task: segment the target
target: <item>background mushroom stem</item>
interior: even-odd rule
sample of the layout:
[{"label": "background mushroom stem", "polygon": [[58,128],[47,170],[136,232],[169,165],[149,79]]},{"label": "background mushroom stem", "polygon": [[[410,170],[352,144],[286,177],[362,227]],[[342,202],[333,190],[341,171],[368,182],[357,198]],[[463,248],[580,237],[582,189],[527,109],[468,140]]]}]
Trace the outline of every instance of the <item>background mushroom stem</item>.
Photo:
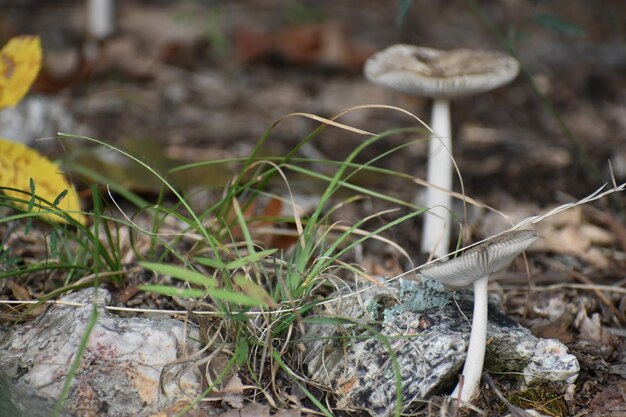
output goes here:
[{"label": "background mushroom stem", "polygon": [[[433,104],[431,126],[434,133],[431,138],[429,145],[427,180],[430,183],[446,190],[452,190],[452,164],[451,155],[452,149],[449,99],[435,99]],[[426,198],[426,206],[431,209],[425,215],[422,239],[422,252],[431,253],[436,259],[448,253],[450,236],[450,220],[451,198],[450,194],[440,190],[428,188]]]},{"label": "background mushroom stem", "polygon": [[87,27],[88,33],[96,39],[99,40],[105,39],[113,34],[115,29],[114,19],[115,9],[114,0],[87,0]]},{"label": "background mushroom stem", "polygon": [[478,388],[483,368],[486,346],[486,342],[488,311],[488,275],[486,275],[475,281],[473,285],[474,291],[474,304],[471,334],[467,354],[462,374],[463,376],[463,382],[457,386],[451,395],[452,398],[459,398],[460,387],[462,384],[462,391],[460,395],[461,402],[470,402],[473,397],[478,393]]}]

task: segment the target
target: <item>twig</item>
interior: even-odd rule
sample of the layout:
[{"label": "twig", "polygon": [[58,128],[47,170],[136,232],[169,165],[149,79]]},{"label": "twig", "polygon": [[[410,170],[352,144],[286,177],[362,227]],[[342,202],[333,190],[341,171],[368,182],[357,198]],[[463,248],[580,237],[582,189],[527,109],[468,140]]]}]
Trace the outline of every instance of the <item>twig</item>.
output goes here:
[{"label": "twig", "polygon": [[485,372],[482,376],[483,380],[487,383],[492,390],[500,400],[510,411],[512,416],[517,417],[532,417],[532,415],[524,410],[516,406],[507,400],[495,384],[489,373]]}]

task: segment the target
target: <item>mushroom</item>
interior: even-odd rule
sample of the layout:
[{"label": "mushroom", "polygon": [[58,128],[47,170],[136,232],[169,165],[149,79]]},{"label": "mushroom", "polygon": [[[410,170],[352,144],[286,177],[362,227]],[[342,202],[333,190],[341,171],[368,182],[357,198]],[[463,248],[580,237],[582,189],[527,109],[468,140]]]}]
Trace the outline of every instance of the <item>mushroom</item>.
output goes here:
[{"label": "mushroom", "polygon": [[463,288],[473,284],[474,292],[474,304],[470,340],[462,374],[464,378],[451,395],[453,398],[460,397],[461,402],[469,402],[476,394],[483,367],[486,345],[486,332],[488,317],[488,278],[490,274],[504,268],[516,257],[535,242],[538,238],[537,232],[529,230],[506,232],[469,249],[459,256],[451,260],[435,262],[419,271],[422,276],[442,282],[447,289],[454,290]]},{"label": "mushroom", "polygon": [[[375,54],[367,60],[364,70],[365,76],[371,81],[407,93],[434,99],[432,110],[431,128],[433,133],[429,146],[427,181],[431,184],[444,190],[452,190],[452,151],[449,100],[456,97],[468,96],[488,91],[508,83],[518,75],[520,65],[514,58],[506,54],[492,51],[460,49],[448,51],[402,44],[389,47]],[[451,198],[449,193],[433,188],[427,188],[426,205],[430,210],[426,215],[422,238],[422,251],[433,254],[437,259],[448,253],[450,230],[450,218]]]}]

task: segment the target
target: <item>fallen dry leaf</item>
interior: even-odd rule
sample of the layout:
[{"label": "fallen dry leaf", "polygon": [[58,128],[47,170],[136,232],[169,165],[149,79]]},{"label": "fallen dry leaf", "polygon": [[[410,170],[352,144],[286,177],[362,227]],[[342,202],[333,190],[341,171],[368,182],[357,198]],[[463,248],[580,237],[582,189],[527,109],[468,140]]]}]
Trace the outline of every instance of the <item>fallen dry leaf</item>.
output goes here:
[{"label": "fallen dry leaf", "polygon": [[239,410],[235,410],[237,409],[233,410],[230,410],[223,413],[218,416],[219,417],[240,417],[240,415]]},{"label": "fallen dry leaf", "polygon": [[[151,417],[172,417],[180,415],[180,413],[190,404],[186,401],[178,401],[167,408],[157,413],[150,416]],[[208,417],[209,415],[206,410],[200,409],[192,409],[181,415],[187,417]]]},{"label": "fallen dry leaf", "polygon": [[240,417],[270,417],[270,411],[269,407],[261,404],[253,403],[241,410],[240,411]]},{"label": "fallen dry leaf", "polygon": [[626,250],[626,226],[623,225],[619,218],[618,218],[613,214],[607,211],[602,211],[588,206],[586,209],[592,217],[602,224],[606,225],[616,239],[619,244],[620,250]]},{"label": "fallen dry leaf", "polygon": [[[26,194],[17,191],[7,190],[2,190],[5,195],[23,200],[29,200],[30,184],[31,177],[35,186],[35,194],[52,205],[62,192],[67,191],[63,199],[55,206],[62,211],[68,212],[69,216],[82,224],[87,223],[84,215],[80,213],[80,203],[75,189],[66,179],[64,175],[56,165],[36,151],[20,143],[0,139],[0,187],[8,187],[26,192]],[[56,222],[65,222],[64,218],[57,215],[47,214],[42,216]],[[28,208],[27,204],[16,203],[19,207]],[[49,208],[42,202],[42,209]]]},{"label": "fallen dry leaf", "polygon": [[42,51],[40,38],[35,36],[20,36],[11,39],[0,51],[0,108],[11,107],[15,106],[24,96],[28,91],[35,80],[41,68],[42,62]]},{"label": "fallen dry leaf", "polygon": [[[609,259],[599,250],[598,246],[609,246],[615,243],[615,238],[612,233],[596,225],[590,223],[584,215],[581,207],[575,207],[545,220],[537,225],[537,231],[542,238],[529,250],[536,252],[551,252],[576,256],[597,268],[607,268],[610,264]],[[551,210],[547,207],[544,211]]]},{"label": "fallen dry leaf", "polygon": [[13,281],[9,280],[7,283],[7,285],[11,290],[16,300],[24,301],[28,301],[32,299],[27,289],[19,285]]},{"label": "fallen dry leaf", "polygon": [[590,240],[594,244],[605,246],[609,246],[615,242],[615,238],[612,233],[598,226],[593,225],[588,223],[580,224],[579,233],[583,236]]},{"label": "fallen dry leaf", "polygon": [[[536,230],[541,237],[529,251],[534,252],[549,252],[576,256],[594,266],[601,269],[610,266],[610,260],[598,247],[609,247],[615,243],[615,233],[591,223],[589,218],[584,215],[583,207],[574,207],[544,220],[536,225]],[[502,211],[508,214],[514,223],[539,213],[550,211],[553,207],[540,208],[534,204],[521,204],[517,202],[509,202],[508,206],[503,207]],[[508,227],[508,223],[500,216],[489,212],[483,222],[482,229],[486,235],[498,232]]]},{"label": "fallen dry leaf", "polygon": [[234,374],[230,379],[222,391],[224,393],[223,400],[225,402],[230,406],[237,409],[241,409],[243,406],[243,397],[244,387],[241,380],[237,374]]},{"label": "fallen dry leaf", "polygon": [[614,384],[611,384],[605,389],[599,392],[590,402],[590,407],[593,411],[589,416],[599,417],[600,416],[613,416],[617,417],[626,415],[626,381],[618,381]]},{"label": "fallen dry leaf", "polygon": [[597,313],[592,313],[591,319],[584,308],[581,308],[578,313],[574,322],[580,333],[579,337],[584,340],[595,343],[599,345],[609,343],[611,339],[611,334],[604,330],[600,321],[600,315]]},{"label": "fallen dry leaf", "polygon": [[559,318],[547,324],[537,325],[532,327],[531,330],[534,335],[539,337],[549,339],[553,338],[558,340],[565,344],[573,342],[574,338],[571,331],[571,326],[574,319],[574,316],[570,310],[566,310]]},{"label": "fallen dry leaf", "polygon": [[160,63],[146,55],[141,46],[136,40],[130,37],[120,37],[107,43],[101,51],[95,64],[94,70],[99,73],[107,73],[113,71],[117,71],[139,79],[154,77],[159,68]]},{"label": "fallen dry leaf", "polygon": [[220,417],[270,417],[270,410],[268,406],[263,405],[255,403],[253,403],[240,410],[230,410],[218,416]]},{"label": "fallen dry leaf", "polygon": [[289,410],[282,410],[275,413],[273,417],[301,417],[302,415],[302,410],[300,409],[293,409]]},{"label": "fallen dry leaf", "polygon": [[301,409],[279,410],[274,415],[270,414],[270,407],[256,403],[252,403],[240,410],[235,409],[226,411],[217,417],[301,417],[302,413]]},{"label": "fallen dry leaf", "polygon": [[254,31],[243,28],[238,29],[235,34],[235,42],[237,58],[241,62],[245,63],[281,61],[291,65],[302,66],[309,66],[314,65],[322,67],[350,71],[360,71],[366,59],[375,51],[371,47],[358,44],[351,38],[342,24],[331,20],[320,24],[290,26],[271,33]]},{"label": "fallen dry leaf", "polygon": [[585,351],[593,355],[599,356],[606,360],[610,360],[614,355],[620,343],[610,332],[603,328],[600,319],[600,315],[597,313],[592,314],[591,319],[587,314],[586,309],[580,308],[574,321],[574,325],[579,331],[578,339],[576,345],[577,349]]},{"label": "fallen dry leaf", "polygon": [[151,7],[144,5],[139,6],[128,4],[124,8],[119,21],[120,31],[135,40],[140,46],[139,52],[147,60],[162,62],[190,69],[194,67],[202,55],[203,45],[206,41],[206,25],[210,24],[200,16],[195,15],[193,8],[174,13],[162,7]]}]

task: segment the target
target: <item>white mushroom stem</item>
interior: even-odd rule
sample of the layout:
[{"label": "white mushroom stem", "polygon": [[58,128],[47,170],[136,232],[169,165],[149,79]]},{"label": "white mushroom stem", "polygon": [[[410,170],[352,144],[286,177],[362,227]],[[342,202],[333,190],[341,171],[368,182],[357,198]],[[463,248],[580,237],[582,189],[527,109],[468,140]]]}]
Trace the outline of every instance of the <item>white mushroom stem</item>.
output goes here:
[{"label": "white mushroom stem", "polygon": [[533,244],[538,238],[537,232],[529,230],[518,230],[503,233],[470,248],[457,257],[447,261],[436,262],[421,269],[420,274],[424,277],[437,280],[444,284],[447,289],[454,290],[462,289],[472,283],[474,290],[474,306],[470,339],[463,370],[463,382],[457,386],[451,396],[459,399],[464,403],[469,403],[478,392],[479,383],[482,373],[486,348],[486,334],[488,319],[488,278],[489,274],[503,269],[518,255]]},{"label": "white mushroom stem", "polygon": [[474,306],[471,331],[469,344],[465,362],[462,374],[463,378],[462,382],[455,389],[451,395],[452,398],[459,398],[459,392],[462,384],[462,390],[460,397],[461,402],[470,402],[473,397],[478,393],[478,388],[483,369],[486,346],[486,339],[488,316],[488,277],[487,275],[473,282],[474,294]]},{"label": "white mushroom stem", "polygon": [[88,14],[87,27],[88,33],[96,39],[101,40],[113,35],[115,29],[114,20],[114,0],[87,0],[87,16]]},{"label": "white mushroom stem", "polygon": [[[433,104],[431,126],[434,133],[429,143],[429,154],[428,159],[427,182],[446,190],[452,190],[452,174],[453,170],[451,156],[452,151],[451,130],[449,103],[448,99],[435,99]],[[450,194],[440,190],[427,188],[426,205],[430,209],[426,214],[422,237],[422,252],[431,253],[436,259],[448,253],[450,236],[450,220],[451,198]]]}]

